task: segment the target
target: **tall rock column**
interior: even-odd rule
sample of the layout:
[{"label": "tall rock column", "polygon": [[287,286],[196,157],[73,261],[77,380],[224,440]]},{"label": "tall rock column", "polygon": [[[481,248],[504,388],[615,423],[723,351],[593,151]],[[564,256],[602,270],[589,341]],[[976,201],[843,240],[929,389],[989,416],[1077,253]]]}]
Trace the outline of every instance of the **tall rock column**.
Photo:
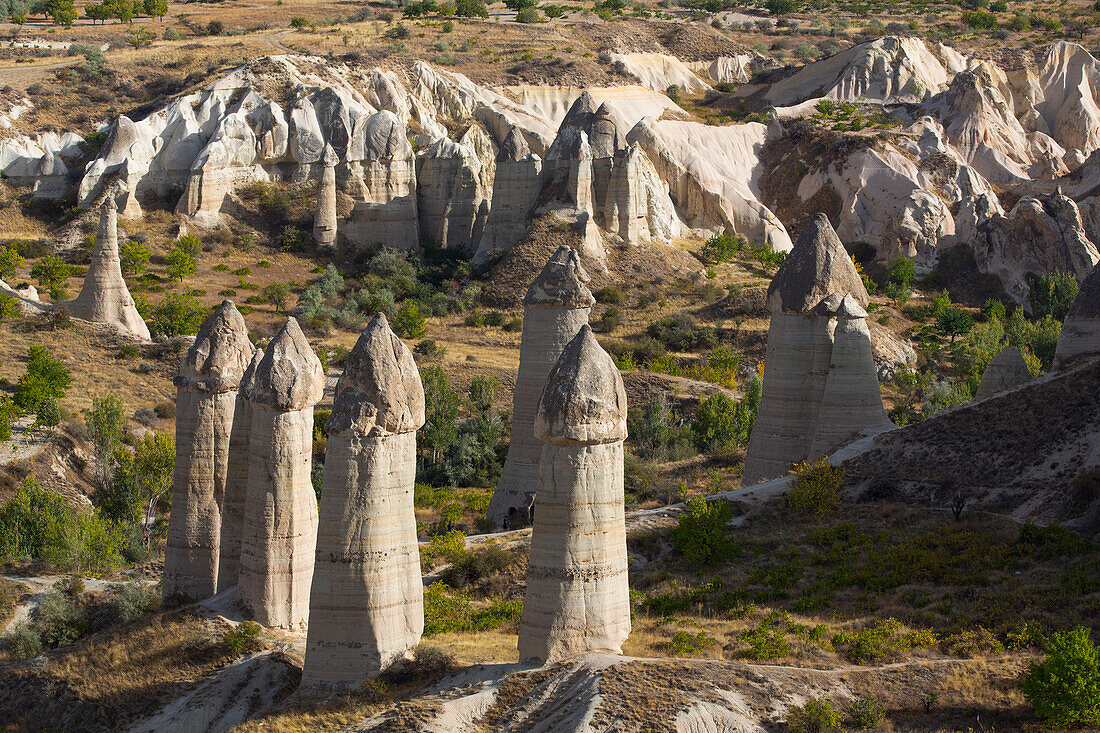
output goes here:
[{"label": "tall rock column", "polygon": [[1070,364],[1100,357],[1100,265],[1097,265],[1082,283],[1078,294],[1072,303],[1058,338],[1054,366],[1059,368]]},{"label": "tall rock column", "polygon": [[1006,346],[988,365],[983,373],[977,390],[974,397],[975,401],[985,399],[998,393],[1014,389],[1032,381],[1032,377],[1022,353],[1015,346]]},{"label": "tall rock column", "polygon": [[586,284],[589,280],[576,252],[567,246],[561,246],[549,260],[529,288],[524,300],[525,307],[521,339],[520,362],[513,399],[512,429],[509,449],[503,471],[487,511],[487,517],[499,526],[522,526],[528,522],[528,514],[534,495],[542,444],[534,435],[535,416],[546,379],[565,347],[587,322],[595,300]]},{"label": "tall rock column", "polygon": [[494,178],[492,200],[484,234],[473,259],[475,265],[485,264],[494,256],[510,250],[523,236],[528,229],[530,213],[542,188],[542,159],[531,151],[521,130],[513,127],[504,140],[496,157],[496,170]]},{"label": "tall rock column", "polygon": [[314,240],[318,248],[323,250],[334,248],[336,244],[337,231],[336,184],[335,167],[339,161],[335,152],[330,144],[326,144],[322,158],[323,166],[322,176],[319,184],[313,230]]},{"label": "tall rock column", "polygon": [[407,654],[419,642],[423,629],[423,596],[413,501],[415,477],[416,430],[425,422],[424,394],[418,370],[409,349],[394,335],[382,313],[371,319],[349,356],[336,393],[333,412],[327,426],[329,436],[320,510],[320,521],[302,685],[304,689],[357,689],[364,679],[373,676]]},{"label": "tall rock column", "polygon": [[262,625],[292,628],[304,626],[308,618],[309,592],[313,571],[318,519],[316,498],[311,481],[313,406],[323,397],[324,372],[295,319],[291,318],[270,342],[255,371],[254,380],[248,396],[252,409],[249,449],[250,460],[242,535],[238,590],[241,601]]},{"label": "tall rock column", "polygon": [[173,476],[172,501],[165,552],[163,590],[165,600],[195,601],[206,598],[216,593],[220,551],[221,511],[227,473],[230,438],[239,383],[253,353],[244,320],[231,301],[223,302],[203,325],[182,364],[177,378],[176,431],[176,458]]},{"label": "tall rock column", "polygon": [[743,480],[745,486],[787,474],[790,464],[807,459],[817,428],[819,414],[832,361],[834,317],[814,310],[829,295],[848,294],[862,307],[867,307],[869,297],[852,261],[826,217],[819,213],[807,225],[770,284],[767,301],[771,314],[765,358],[764,382],[760,408],[747,451]]},{"label": "tall rock column", "polygon": [[79,295],[64,306],[72,316],[84,320],[113,326],[125,334],[144,340],[150,340],[149,329],[139,313],[122,275],[117,234],[117,208],[113,197],[108,194],[101,208],[98,234],[90,265]]},{"label": "tall rock column", "polygon": [[549,377],[539,405],[535,428],[537,437],[545,443],[540,462],[534,525],[532,534],[525,600],[518,644],[520,661],[545,663],[599,650],[618,654],[631,629],[624,511],[623,442],[626,436],[627,403],[621,376],[610,357],[599,345],[586,324],[565,349]]},{"label": "tall rock column", "polygon": [[257,349],[241,380],[237,394],[229,445],[229,454],[224,495],[222,503],[217,592],[221,592],[238,584],[241,546],[241,537],[247,492],[250,457],[250,444],[252,413],[251,403],[248,396],[253,386],[256,369],[264,354],[262,350]]}]

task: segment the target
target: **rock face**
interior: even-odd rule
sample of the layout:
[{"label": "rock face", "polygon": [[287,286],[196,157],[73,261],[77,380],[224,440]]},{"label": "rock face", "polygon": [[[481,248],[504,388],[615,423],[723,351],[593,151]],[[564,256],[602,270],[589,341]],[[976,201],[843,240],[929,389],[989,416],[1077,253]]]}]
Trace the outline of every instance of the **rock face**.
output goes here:
[{"label": "rock face", "polygon": [[526,231],[530,213],[542,189],[542,159],[531,151],[521,131],[513,127],[505,139],[497,155],[491,207],[485,227],[485,231],[474,258],[474,265],[481,264],[508,250],[520,240]]},{"label": "rock face", "polygon": [[165,600],[201,600],[216,592],[219,565],[222,503],[224,498],[230,443],[238,386],[253,354],[244,320],[231,301],[226,300],[204,323],[182,364],[177,378],[176,433],[176,458],[173,476],[172,505],[165,551],[163,593]]},{"label": "rock face", "polygon": [[417,200],[416,161],[413,149],[406,136],[405,123],[391,111],[382,110],[367,118],[360,141],[362,161],[348,161],[349,168],[356,174],[352,178],[363,181],[357,190],[351,189],[358,200],[344,226],[344,240],[355,249],[385,246],[407,250],[419,245],[419,229]]},{"label": "rock face", "polygon": [[623,497],[623,442],[626,436],[627,403],[621,376],[608,354],[602,350],[587,324],[567,346],[550,374],[537,410],[535,435],[545,443],[539,466],[537,499],[524,606],[518,645],[521,662],[552,663],[582,653],[598,651],[619,652],[631,629]]},{"label": "rock face", "polygon": [[851,260],[825,215],[818,214],[808,223],[768,289],[768,305],[771,315],[765,359],[764,385],[758,417],[750,439],[743,480],[745,486],[786,474],[792,463],[814,458],[861,431],[889,427],[882,406],[869,335],[864,319],[869,297]]},{"label": "rock face", "polygon": [[336,185],[336,178],[335,167],[338,162],[335,152],[330,145],[326,145],[323,161],[324,167],[319,185],[316,210],[313,229],[314,241],[319,248],[326,249],[335,247],[337,234]]},{"label": "rock face", "polygon": [[472,136],[468,133],[462,140],[456,141],[446,138],[438,139],[417,157],[418,180],[420,184],[418,196],[418,210],[421,235],[443,247],[467,250],[471,255],[484,233],[485,223],[490,210],[491,182],[487,189],[483,175],[483,166],[474,147],[474,141],[465,139]]},{"label": "rock face", "polygon": [[324,372],[295,319],[291,317],[270,343],[255,370],[249,395],[252,417],[250,433],[248,487],[242,533],[238,590],[241,602],[250,610],[255,620],[264,625],[295,628],[304,626],[308,619],[310,585],[312,581],[318,522],[316,498],[311,481],[311,466],[313,427],[313,407],[324,393]]},{"label": "rock face", "polygon": [[551,257],[530,287],[524,300],[525,307],[520,350],[520,364],[513,399],[512,427],[509,450],[500,480],[487,510],[487,517],[499,526],[523,526],[529,522],[529,509],[532,505],[543,445],[535,436],[535,420],[540,398],[548,376],[565,347],[588,322],[589,314],[595,300],[586,284],[589,280],[576,252],[563,245]]},{"label": "rock face", "polygon": [[975,400],[982,400],[1001,392],[1016,388],[1032,381],[1032,376],[1020,351],[1015,346],[1007,346],[991,361],[984,371],[975,395]]},{"label": "rock face", "polygon": [[352,689],[406,655],[419,641],[423,630],[423,597],[413,502],[416,430],[425,422],[424,395],[418,370],[409,349],[392,333],[384,316],[378,313],[368,324],[351,353],[337,389],[332,416],[327,425],[329,437],[320,511],[320,529],[310,607],[310,620],[302,682],[303,689]]},{"label": "rock face", "polygon": [[257,349],[242,378],[237,393],[229,444],[229,455],[222,506],[217,589],[219,593],[238,584],[241,548],[241,540],[248,487],[252,409],[249,395],[253,387],[256,370],[264,355],[262,350]]},{"label": "rock face", "polygon": [[123,333],[146,341],[150,339],[149,329],[139,313],[122,276],[117,235],[117,212],[113,197],[108,196],[103,203],[100,213],[99,229],[91,262],[80,295],[64,305],[72,316],[84,320],[113,326]]},{"label": "rock face", "polygon": [[1100,357],[1100,266],[1097,266],[1083,282],[1077,295],[1069,310],[1058,339],[1055,360],[1055,367],[1061,367],[1085,360]]}]

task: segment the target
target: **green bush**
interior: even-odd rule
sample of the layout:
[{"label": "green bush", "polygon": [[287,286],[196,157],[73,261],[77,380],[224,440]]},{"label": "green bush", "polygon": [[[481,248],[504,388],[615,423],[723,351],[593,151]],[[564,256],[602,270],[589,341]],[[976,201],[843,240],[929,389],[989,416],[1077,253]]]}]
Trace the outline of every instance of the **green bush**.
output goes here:
[{"label": "green bush", "polygon": [[882,705],[873,694],[869,694],[855,699],[845,708],[845,715],[850,726],[859,729],[872,729],[884,718],[884,710]]},{"label": "green bush", "polygon": [[904,288],[909,288],[912,284],[915,278],[915,265],[912,259],[904,257],[898,257],[892,265],[889,274],[889,282],[894,285]]},{"label": "green bush", "polygon": [[1058,322],[1064,321],[1071,305],[1078,293],[1079,287],[1076,277],[1072,273],[1054,272],[1042,275],[1032,280],[1029,286],[1028,298],[1032,309],[1032,314],[1037,320],[1049,315]]},{"label": "green bush", "polygon": [[1100,650],[1091,642],[1089,629],[1078,626],[1075,630],[1054,633],[1049,640],[1046,660],[1037,664],[1032,664],[1023,683],[1024,693],[1040,718],[1060,725],[1100,725]]},{"label": "green bush", "polygon": [[738,413],[738,404],[723,392],[717,392],[702,400],[696,412],[691,427],[697,449],[701,451],[714,452],[735,449],[741,442],[742,433]]},{"label": "green bush", "polygon": [[818,516],[825,516],[836,510],[840,503],[840,489],[843,484],[845,469],[840,466],[832,466],[825,456],[814,463],[804,462],[797,464],[791,472],[795,478],[785,496],[787,506],[797,513]]},{"label": "green bush", "polygon": [[723,234],[712,237],[706,241],[701,249],[700,254],[704,261],[719,264],[732,261],[736,255],[747,247],[747,240],[742,236],[738,235],[734,236]]},{"label": "green bush", "polygon": [[36,425],[43,427],[50,428],[57,426],[61,420],[61,414],[60,409],[56,400],[52,398],[45,398],[39,405],[36,416]]},{"label": "green bush", "polygon": [[72,381],[71,371],[60,361],[54,358],[45,346],[32,346],[28,351],[28,360],[26,372],[19,380],[13,397],[15,404],[27,412],[36,412],[42,401],[46,399],[62,400]]},{"label": "green bush", "polygon": [[10,280],[15,277],[17,270],[24,265],[24,259],[16,247],[9,244],[0,248],[0,279]]},{"label": "green bush", "polygon": [[137,275],[145,272],[151,257],[151,251],[144,243],[127,240],[120,245],[120,254],[121,270],[124,275]]},{"label": "green bush", "polygon": [[526,7],[518,11],[516,18],[516,22],[523,23],[536,23],[543,22],[544,19],[536,7]]},{"label": "green bush", "polygon": [[976,10],[962,13],[961,21],[974,30],[996,30],[999,26],[998,20],[994,14],[986,11]]},{"label": "green bush", "polygon": [[22,621],[14,625],[5,636],[6,647],[16,660],[23,660],[37,656],[42,653],[43,647],[40,636],[28,621]]},{"label": "green bush", "polygon": [[15,421],[21,416],[22,412],[18,406],[10,398],[4,395],[0,397],[0,443],[11,440],[12,436],[12,428]]},{"label": "green bush", "polygon": [[156,305],[149,309],[146,318],[152,331],[169,338],[185,335],[197,334],[207,314],[205,309],[195,298],[183,293],[170,294]]},{"label": "green bush", "polygon": [[9,319],[14,319],[20,317],[21,311],[17,299],[13,296],[4,293],[0,293],[0,320]]},{"label": "green bush", "polygon": [[232,654],[238,656],[245,653],[259,650],[262,646],[259,638],[262,628],[261,624],[251,621],[243,621],[235,628],[226,634],[223,639],[226,646]]},{"label": "green bush", "polygon": [[705,631],[701,631],[694,635],[685,631],[678,631],[668,643],[669,652],[674,656],[685,656],[697,653],[705,649],[716,645],[717,641],[708,635]]},{"label": "green bush", "polygon": [[30,276],[36,279],[40,288],[48,291],[55,302],[65,297],[64,287],[72,273],[72,267],[55,255],[49,255],[40,259],[31,267]]},{"label": "green bush", "polygon": [[408,338],[421,338],[426,332],[426,319],[416,302],[408,301],[398,311],[394,324],[394,331],[400,336]]},{"label": "green bush", "polygon": [[843,731],[841,717],[826,698],[813,698],[800,706],[793,706],[787,713],[787,725],[790,733],[831,733]]},{"label": "green bush", "polygon": [[734,551],[734,544],[728,533],[727,525],[732,517],[732,509],[726,501],[709,502],[702,497],[694,497],[687,503],[687,512],[680,517],[677,527],[671,533],[674,545],[679,553],[692,565],[715,565],[731,557]]},{"label": "green bush", "polygon": [[621,289],[615,285],[610,285],[599,288],[595,291],[594,296],[597,302],[613,305],[622,305],[625,301],[625,296]]}]

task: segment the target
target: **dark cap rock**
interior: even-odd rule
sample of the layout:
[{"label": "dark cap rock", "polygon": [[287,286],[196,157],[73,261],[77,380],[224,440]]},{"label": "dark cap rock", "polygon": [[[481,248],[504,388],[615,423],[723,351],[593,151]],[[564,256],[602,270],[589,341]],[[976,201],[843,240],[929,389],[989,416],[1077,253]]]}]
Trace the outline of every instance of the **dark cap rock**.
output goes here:
[{"label": "dark cap rock", "polygon": [[611,357],[600,347],[589,326],[585,325],[567,345],[550,373],[537,410],[534,429],[535,435],[543,442],[560,445],[586,445],[608,443],[624,440],[626,436],[627,401],[621,376]]}]

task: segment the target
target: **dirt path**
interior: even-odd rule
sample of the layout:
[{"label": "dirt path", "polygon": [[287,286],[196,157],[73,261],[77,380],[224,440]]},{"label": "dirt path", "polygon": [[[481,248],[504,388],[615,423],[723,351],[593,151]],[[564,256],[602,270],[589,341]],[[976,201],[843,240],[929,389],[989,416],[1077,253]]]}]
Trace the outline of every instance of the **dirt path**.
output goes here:
[{"label": "dirt path", "polygon": [[0,75],[4,80],[4,84],[24,93],[30,85],[37,83],[45,83],[51,81],[50,75],[53,71],[74,66],[84,61],[83,57],[74,57],[63,61],[54,63],[38,65],[30,65],[22,64],[18,66],[0,68]]}]

